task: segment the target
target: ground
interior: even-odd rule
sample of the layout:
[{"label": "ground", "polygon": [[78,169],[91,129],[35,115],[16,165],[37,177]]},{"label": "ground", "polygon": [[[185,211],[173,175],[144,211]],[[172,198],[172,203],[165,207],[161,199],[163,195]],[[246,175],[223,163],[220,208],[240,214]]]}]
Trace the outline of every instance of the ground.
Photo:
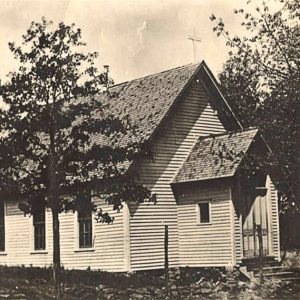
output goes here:
[{"label": "ground", "polygon": [[[87,270],[83,271],[73,270],[63,272],[63,284],[62,288],[64,293],[63,299],[106,299],[110,300],[141,299],[145,300],[150,299],[247,299],[300,299],[300,280],[296,281],[283,281],[271,279],[265,281],[261,286],[258,281],[250,282],[237,270],[227,271],[222,269],[210,268],[199,269],[181,268],[182,269],[171,270],[169,284],[166,288],[163,271],[159,271],[127,274],[115,274],[104,272],[98,272]],[[51,269],[41,268],[9,267],[2,266],[0,269],[0,299],[54,299],[51,281]],[[291,264],[295,267],[299,262],[299,251],[294,251],[287,254],[285,260],[285,264]]]}]

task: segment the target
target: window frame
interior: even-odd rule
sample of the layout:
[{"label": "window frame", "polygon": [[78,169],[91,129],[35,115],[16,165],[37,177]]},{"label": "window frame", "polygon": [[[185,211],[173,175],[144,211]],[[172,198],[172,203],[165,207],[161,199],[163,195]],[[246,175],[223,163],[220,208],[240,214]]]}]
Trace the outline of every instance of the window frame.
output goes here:
[{"label": "window frame", "polygon": [[[44,220],[42,221],[35,221],[35,213],[32,214],[32,253],[47,253],[47,212],[46,207],[44,210],[39,213],[42,214],[42,212],[44,216]],[[37,248],[36,245],[37,244],[36,241],[37,236],[36,235],[36,231],[37,225],[39,226],[44,225],[44,235],[40,235],[39,237],[44,237],[44,241],[41,243],[45,245],[44,246],[43,248]]]},{"label": "window frame", "polygon": [[[208,199],[206,200],[197,201],[196,204],[196,224],[199,225],[203,226],[207,225],[211,225],[212,223],[212,210],[211,199]],[[201,204],[208,204],[208,213],[209,221],[207,222],[202,222],[201,219]]]},{"label": "window frame", "polygon": [[74,216],[74,252],[91,252],[95,251],[94,245],[95,243],[95,227],[94,212],[91,212],[92,228],[92,246],[88,247],[80,247],[80,238],[79,233],[80,227],[79,229],[78,215],[78,211],[75,211]]},{"label": "window frame", "polygon": [[[94,247],[94,237],[93,218],[93,213],[91,210],[88,217],[80,217],[80,212],[77,212],[77,224],[78,240],[77,238],[78,244],[78,249],[89,249]],[[83,222],[83,226],[88,219],[90,221],[89,228],[90,226],[90,231],[85,231],[81,233],[81,222]],[[85,243],[83,244],[81,244],[81,235],[86,235],[84,234],[89,234],[90,243],[85,245]],[[85,241],[85,238],[82,239]],[[84,212],[85,213],[87,214],[88,213]]]}]

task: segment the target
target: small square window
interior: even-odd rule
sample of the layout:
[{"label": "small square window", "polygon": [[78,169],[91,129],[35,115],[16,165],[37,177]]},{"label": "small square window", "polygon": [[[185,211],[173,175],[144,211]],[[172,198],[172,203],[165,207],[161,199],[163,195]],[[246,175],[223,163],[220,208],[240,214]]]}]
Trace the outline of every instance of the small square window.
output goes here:
[{"label": "small square window", "polygon": [[210,223],[210,202],[201,202],[203,203],[198,203],[198,223],[202,224],[203,223]]}]

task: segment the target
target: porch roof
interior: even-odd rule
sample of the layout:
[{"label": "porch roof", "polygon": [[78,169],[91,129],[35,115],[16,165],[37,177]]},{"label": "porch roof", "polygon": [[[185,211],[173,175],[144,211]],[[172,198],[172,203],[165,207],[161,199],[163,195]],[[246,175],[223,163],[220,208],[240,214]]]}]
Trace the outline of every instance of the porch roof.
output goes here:
[{"label": "porch roof", "polygon": [[201,137],[194,146],[190,154],[178,172],[173,183],[194,181],[198,181],[223,177],[230,177],[234,175],[242,160],[259,131],[256,129],[249,129],[247,130],[221,134],[205,137]]}]

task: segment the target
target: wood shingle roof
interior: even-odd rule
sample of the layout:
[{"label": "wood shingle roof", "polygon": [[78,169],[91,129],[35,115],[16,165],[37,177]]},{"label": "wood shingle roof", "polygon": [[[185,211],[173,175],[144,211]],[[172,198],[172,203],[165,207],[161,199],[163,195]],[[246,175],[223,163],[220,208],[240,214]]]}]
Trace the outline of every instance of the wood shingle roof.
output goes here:
[{"label": "wood shingle roof", "polygon": [[223,177],[230,177],[234,175],[242,160],[256,136],[258,132],[257,128],[248,130],[206,137],[201,137],[194,146],[190,154],[180,169],[175,178],[174,183],[182,182],[197,181],[212,179]]},{"label": "wood shingle roof", "polygon": [[201,64],[191,64],[162,72],[116,85],[109,88],[109,111],[114,115],[118,116],[122,119],[129,117],[131,124],[136,127],[135,134],[130,133],[130,136],[121,134],[118,138],[118,143],[125,144],[130,140],[132,142],[143,142],[149,139],[158,127],[161,122],[168,114],[172,106],[176,100],[181,94],[197,72],[198,68],[200,68]]}]

